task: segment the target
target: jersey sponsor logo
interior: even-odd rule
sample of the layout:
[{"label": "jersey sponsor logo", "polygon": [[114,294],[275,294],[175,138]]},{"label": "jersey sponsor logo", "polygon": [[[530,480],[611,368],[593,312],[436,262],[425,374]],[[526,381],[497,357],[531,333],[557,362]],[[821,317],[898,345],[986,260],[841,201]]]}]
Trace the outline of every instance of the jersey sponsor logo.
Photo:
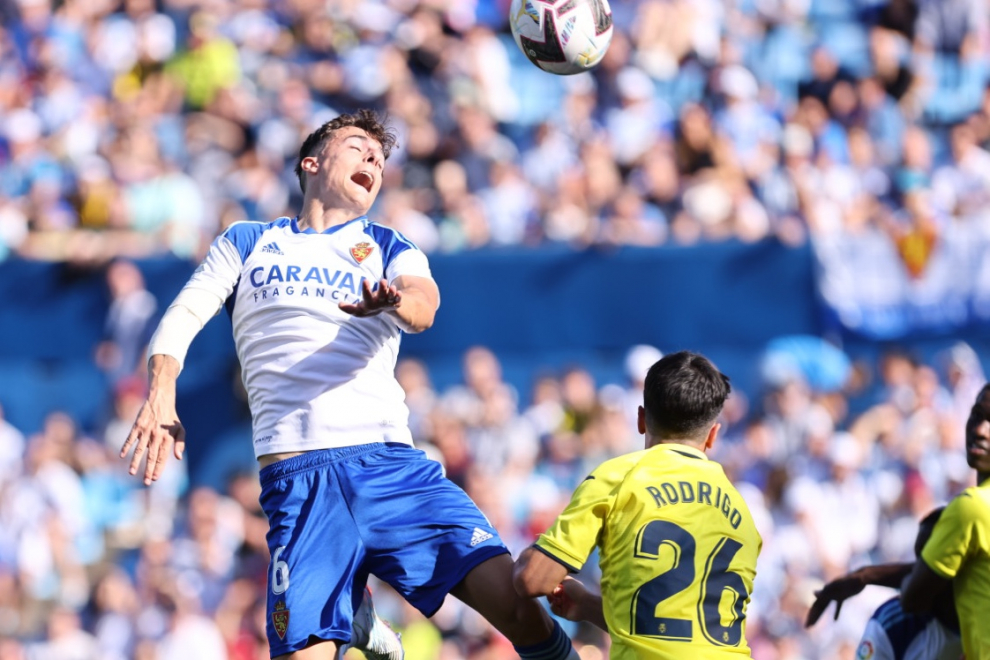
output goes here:
[{"label": "jersey sponsor logo", "polygon": [[493,534],[481,529],[476,527],[473,532],[470,545],[473,547],[483,542],[493,538]]},{"label": "jersey sponsor logo", "polygon": [[[311,267],[292,264],[275,264],[268,266],[258,266],[247,272],[247,278],[254,290],[252,294],[255,302],[289,296],[328,298],[336,302],[352,300],[359,296],[366,278],[363,274],[338,269],[332,272],[326,268]],[[372,283],[372,290],[377,290],[377,283]]]},{"label": "jersey sponsor logo", "polygon": [[857,650],[856,656],[857,660],[870,660],[874,657],[875,651],[872,642],[864,639]]},{"label": "jersey sponsor logo", "polygon": [[281,600],[277,600],[274,610],[271,615],[274,630],[278,635],[280,639],[284,639],[288,625],[290,611],[286,608],[285,603]]},{"label": "jersey sponsor logo", "polygon": [[374,248],[369,242],[361,242],[350,248],[350,254],[359,265],[361,263],[373,252]]},{"label": "jersey sponsor logo", "polygon": [[261,251],[264,253],[268,253],[285,256],[279,247],[276,242],[271,242],[263,247]]}]

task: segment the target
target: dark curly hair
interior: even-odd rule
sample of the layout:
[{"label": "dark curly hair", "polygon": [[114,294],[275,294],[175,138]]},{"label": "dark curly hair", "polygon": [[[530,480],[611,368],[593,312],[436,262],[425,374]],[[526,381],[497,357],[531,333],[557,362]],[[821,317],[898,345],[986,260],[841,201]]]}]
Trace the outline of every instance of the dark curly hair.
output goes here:
[{"label": "dark curly hair", "polygon": [[330,121],[325,123],[307,136],[300,149],[295,169],[301,190],[305,193],[306,183],[305,175],[301,166],[302,160],[315,154],[325,140],[331,137],[334,132],[342,128],[353,126],[363,130],[372,138],[379,142],[382,146],[384,157],[387,161],[393,148],[396,144],[396,135],[393,129],[387,124],[387,118],[380,118],[374,111],[367,109],[361,109],[353,114],[342,114]]}]

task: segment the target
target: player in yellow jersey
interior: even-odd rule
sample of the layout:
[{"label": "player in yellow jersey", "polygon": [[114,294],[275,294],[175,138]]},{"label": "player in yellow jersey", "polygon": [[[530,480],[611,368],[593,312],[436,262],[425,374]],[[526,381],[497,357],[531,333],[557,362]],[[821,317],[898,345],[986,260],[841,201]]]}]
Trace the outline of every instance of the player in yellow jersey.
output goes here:
[{"label": "player in yellow jersey", "polygon": [[[730,390],[729,381],[706,357],[686,351],[665,356],[651,367],[644,383],[644,403],[638,410],[638,430],[645,435],[645,449],[605,461],[576,489],[568,506],[536,543],[521,554],[514,567],[515,589],[527,597],[550,596],[554,611],[573,620],[587,620],[609,631],[612,639],[611,659],[674,659],[711,660],[750,657],[745,634],[745,618],[762,542],[745,502],[717,464],[704,453],[713,446],[721,427],[717,419]],[[601,597],[592,593],[566,574],[579,571],[595,548],[600,550]]]},{"label": "player in yellow jersey", "polygon": [[937,595],[952,587],[966,660],[990,660],[990,383],[979,392],[966,424],[966,447],[968,464],[977,472],[977,486],[966,489],[948,504],[922,551],[922,556],[904,582],[901,589],[902,609],[912,613],[925,613],[930,609]]}]

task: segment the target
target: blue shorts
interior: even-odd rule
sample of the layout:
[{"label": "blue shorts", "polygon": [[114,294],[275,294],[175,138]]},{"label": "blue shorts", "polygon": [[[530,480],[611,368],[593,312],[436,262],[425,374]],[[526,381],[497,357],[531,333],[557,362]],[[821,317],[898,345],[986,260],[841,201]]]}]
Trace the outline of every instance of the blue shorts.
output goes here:
[{"label": "blue shorts", "polygon": [[402,443],[378,443],[313,451],[269,465],[261,470],[261,505],[269,520],[268,545],[272,556],[268,572],[267,633],[272,657],[306,648],[311,639],[350,641],[352,614],[360,602],[369,573],[384,581],[427,617],[434,615],[449,592],[479,563],[508,552],[497,533],[466,493],[444,476],[440,464],[427,458],[423,452]]}]

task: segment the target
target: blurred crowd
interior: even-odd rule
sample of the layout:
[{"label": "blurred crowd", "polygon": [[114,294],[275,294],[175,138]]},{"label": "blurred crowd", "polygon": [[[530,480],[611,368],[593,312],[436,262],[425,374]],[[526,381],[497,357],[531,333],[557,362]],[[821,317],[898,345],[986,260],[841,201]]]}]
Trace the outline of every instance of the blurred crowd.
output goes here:
[{"label": "blurred crowd", "polygon": [[592,73],[558,78],[536,69],[520,54],[507,30],[508,0],[12,0],[4,4],[0,36],[0,251],[42,259],[91,261],[168,252],[193,259],[230,222],[293,215],[301,198],[291,170],[303,136],[336,113],[369,106],[390,114],[400,139],[374,219],[401,229],[427,252],[468,250],[491,245],[656,245],[773,237],[794,244],[818,235],[879,231],[897,247],[908,273],[919,274],[940,234],[956,223],[985,223],[990,176],[990,97],[987,93],[988,9],[983,0],[613,0],[616,31],[605,59]]},{"label": "blurred crowd", "polygon": [[[6,421],[0,427],[0,660],[257,660],[268,657],[264,628],[268,557],[256,470],[232,470],[221,488],[190,484],[185,463],[171,462],[162,481],[145,489],[116,455],[145,396],[144,380],[130,375],[117,381],[111,418],[99,432],[85,433],[67,413],[51,413],[41,431],[26,438]],[[892,348],[875,364],[854,363],[843,352],[815,344],[815,338],[794,337],[769,345],[761,359],[762,394],[751,399],[734,392],[723,414],[723,435],[712,452],[744,495],[765,542],[746,626],[754,660],[851,660],[869,613],[892,592],[874,587],[846,604],[837,623],[827,617],[810,631],[801,627],[814,589],[824,581],[867,563],[911,560],[918,519],[975,481],[965,461],[963,431],[968,410],[985,378],[977,355],[967,344],[954,344],[927,362]],[[643,447],[634,420],[647,368],[662,354],[652,346],[635,346],[626,354],[624,383],[600,383],[580,365],[542,373],[525,394],[505,381],[497,355],[480,346],[463,354],[461,383],[438,392],[423,362],[401,359],[396,374],[407,395],[416,445],[444,465],[448,476],[476,500],[515,554],[528,546],[566,504],[573,489],[603,460]],[[383,584],[372,581],[379,612],[402,631],[408,660],[515,658],[510,644],[452,597],[432,619],[426,620]],[[564,622],[586,660],[606,657],[609,640],[598,628]],[[594,585],[599,577],[594,556],[580,576]]]},{"label": "blurred crowd", "polygon": [[[337,113],[367,106],[388,112],[401,137],[374,218],[401,230],[429,254],[509,245],[638,246],[771,238],[795,245],[841,237],[881,237],[897,253],[907,277],[921,276],[942,236],[960,229],[985,234],[990,187],[990,97],[987,92],[990,6],[981,0],[611,0],[617,30],[604,62],[590,74],[561,79],[539,71],[519,53],[506,29],[507,2],[492,0],[17,0],[0,4],[0,259],[11,256],[92,264],[168,253],[196,260],[217,233],[232,222],[294,215],[301,199],[292,169],[302,137]],[[0,417],[0,660],[266,659],[264,597],[268,559],[255,472],[231,473],[223,489],[191,485],[183,463],[170,463],[165,479],[148,490],[128,475],[117,453],[146,392],[140,362],[159,305],[126,260],[107,271],[113,305],[95,359],[113,385],[113,406],[102,429],[82,429],[69,414],[55,413],[29,438]],[[747,625],[755,660],[850,659],[865,621],[885,591],[868,591],[810,631],[801,626],[814,586],[866,562],[910,560],[917,519],[973,481],[962,452],[963,424],[984,375],[975,351],[961,343],[928,361],[892,349],[876,364],[861,364],[811,338],[795,336],[766,347],[759,396],[734,395],[725,413],[725,437],[715,450],[750,505],[765,541]],[[504,382],[498,357],[480,346],[464,354],[462,385],[437,391],[425,364],[402,360],[397,372],[412,413],[413,437],[472,495],[517,553],[548,525],[589,470],[606,458],[641,447],[634,423],[642,376],[660,351],[644,345],[628,352],[625,385],[603,384],[581,366],[541,375],[525,393]],[[403,632],[409,660],[512,657],[511,646],[453,599],[429,622],[376,583],[376,604]],[[587,660],[604,657],[608,639],[594,628],[568,627]]]}]

